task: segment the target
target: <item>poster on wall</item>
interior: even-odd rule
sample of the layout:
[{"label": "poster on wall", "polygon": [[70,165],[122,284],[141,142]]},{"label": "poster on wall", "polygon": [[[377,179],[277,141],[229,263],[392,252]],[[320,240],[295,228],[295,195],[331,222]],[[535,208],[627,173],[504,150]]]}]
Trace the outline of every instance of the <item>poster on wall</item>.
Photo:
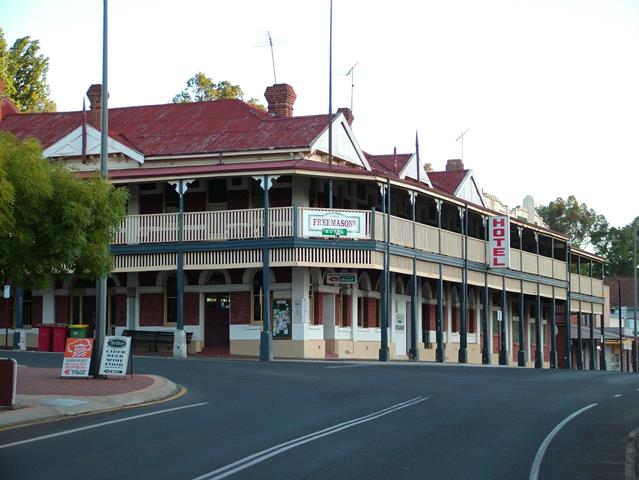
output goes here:
[{"label": "poster on wall", "polygon": [[272,320],[273,326],[272,330],[274,339],[291,339],[291,315],[290,300],[284,299],[282,300],[274,300],[273,305]]},{"label": "poster on wall", "polygon": [[93,348],[93,343],[94,339],[90,338],[67,338],[65,347],[62,367],[60,377],[67,377],[88,378]]}]

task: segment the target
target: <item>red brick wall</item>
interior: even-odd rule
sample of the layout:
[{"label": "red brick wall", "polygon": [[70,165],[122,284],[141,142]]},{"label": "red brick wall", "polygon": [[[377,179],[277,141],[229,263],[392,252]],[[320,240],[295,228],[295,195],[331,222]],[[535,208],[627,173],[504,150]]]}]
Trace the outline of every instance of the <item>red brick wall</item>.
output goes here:
[{"label": "red brick wall", "polygon": [[187,192],[184,196],[184,210],[187,212],[205,211],[207,203],[206,194],[205,192]]},{"label": "red brick wall", "polygon": [[69,323],[70,319],[69,307],[70,297],[66,296],[55,296],[55,323]]},{"label": "red brick wall", "polygon": [[42,322],[43,318],[43,296],[32,296],[32,327]]},{"label": "red brick wall", "polygon": [[[10,320],[11,314],[13,310],[13,296],[8,301],[4,299],[0,302],[0,327],[12,327],[12,324]],[[8,302],[8,308],[6,307]],[[12,293],[13,295],[13,290]]]},{"label": "red brick wall", "polygon": [[115,299],[116,305],[116,326],[126,326],[126,304],[127,306],[126,294],[115,294],[116,301]]},{"label": "red brick wall", "polygon": [[251,300],[250,292],[231,292],[230,322],[230,324],[250,324]]},{"label": "red brick wall", "polygon": [[164,325],[164,293],[146,293],[144,294],[140,294],[140,326],[160,326]]},{"label": "red brick wall", "polygon": [[140,214],[151,214],[162,213],[162,208],[163,198],[161,194],[147,194],[143,195],[140,195],[140,199],[139,204]]},{"label": "red brick wall", "polygon": [[186,325],[199,325],[199,293],[195,292],[186,292],[184,295],[184,321]]},{"label": "red brick wall", "polygon": [[468,333],[475,333],[476,331],[476,311],[473,309],[469,309],[467,312],[467,317]]},{"label": "red brick wall", "polygon": [[244,209],[249,208],[249,194],[248,190],[227,190],[227,205],[229,210],[238,209]]},{"label": "red brick wall", "polygon": [[451,307],[452,323],[452,332],[459,332],[459,308],[455,307]]},{"label": "red brick wall", "polygon": [[375,298],[366,298],[366,309],[364,321],[364,327],[370,328],[374,328],[379,326],[378,317],[377,319],[378,313],[377,304],[379,300]]},{"label": "red brick wall", "polygon": [[350,295],[345,295],[342,299],[342,326],[351,326],[352,314],[352,304]]},{"label": "red brick wall", "polygon": [[323,294],[320,292],[314,292],[313,316],[313,325],[323,325]]}]

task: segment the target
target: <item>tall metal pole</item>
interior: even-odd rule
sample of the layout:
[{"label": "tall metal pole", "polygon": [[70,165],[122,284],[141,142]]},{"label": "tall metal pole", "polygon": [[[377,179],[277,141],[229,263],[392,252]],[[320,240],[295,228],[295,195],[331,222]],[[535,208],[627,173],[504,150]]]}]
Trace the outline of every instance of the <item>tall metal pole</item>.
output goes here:
[{"label": "tall metal pole", "polygon": [[[535,351],[535,368],[543,368],[543,360],[544,346],[542,340],[542,322],[541,305],[540,286],[538,281],[537,283],[536,308],[535,339],[536,348]],[[539,242],[539,236],[537,232],[535,232],[535,237],[537,261],[539,262],[540,255]]]},{"label": "tall metal pole", "polygon": [[600,355],[600,370],[605,371],[607,370],[605,354],[605,330],[604,317],[603,312],[600,316],[600,348],[601,346]]},{"label": "tall metal pole", "polygon": [[589,315],[589,332],[590,336],[589,347],[589,352],[590,356],[589,361],[589,370],[595,370],[596,361],[595,346],[595,339],[594,335],[595,330],[594,325],[594,315],[591,310],[591,312]]},{"label": "tall metal pole", "polygon": [[[484,284],[482,300],[483,304],[482,313],[482,334],[484,341],[482,352],[482,363],[487,365],[491,363],[491,355],[489,349],[490,344],[489,339],[488,327],[489,315],[489,301],[488,278],[488,270],[484,274]],[[486,242],[488,240],[487,231],[487,225],[488,217],[483,216],[483,238]]]},{"label": "tall metal pole", "polygon": [[[518,366],[525,367],[526,363],[525,357],[526,355],[526,350],[524,344],[525,338],[525,324],[524,320],[525,310],[525,302],[523,280],[520,278],[519,314],[519,339]],[[517,227],[519,239],[520,259],[520,265],[523,265],[523,227]]]},{"label": "tall metal pole", "polygon": [[499,363],[501,365],[508,365],[507,355],[506,342],[506,337],[507,305],[506,307],[507,299],[507,295],[505,281],[505,274],[502,277],[501,310],[501,314],[502,320],[500,326],[500,340]]},{"label": "tall metal pole", "polygon": [[[102,64],[102,95],[100,169],[101,177],[107,178],[108,174],[108,73],[108,0],[103,0],[103,41]],[[96,379],[99,375],[99,368],[107,321],[106,322],[107,306],[107,276],[102,276],[96,283],[96,306],[97,314],[94,345],[95,355],[95,362],[93,366],[93,375]]]},{"label": "tall metal pole", "polygon": [[264,243],[262,259],[263,267],[262,283],[263,289],[262,314],[263,326],[260,338],[260,350],[259,361],[273,361],[271,323],[270,319],[271,313],[270,272],[270,263],[268,243],[269,233],[269,175],[264,175],[262,180],[264,191],[263,228],[263,235]]},{"label": "tall metal pole", "polygon": [[416,320],[417,314],[417,300],[418,296],[417,287],[416,242],[416,204],[417,192],[409,192],[412,208],[413,259],[412,260],[413,265],[411,297],[411,333],[409,358],[414,361],[419,361],[419,351],[417,348],[417,324]]},{"label": "tall metal pole", "polygon": [[[439,272],[436,291],[437,300],[436,319],[436,362],[440,363],[444,363],[443,331],[443,273],[441,261],[438,262],[439,268]],[[437,199],[436,204],[438,216],[438,251],[441,256],[442,250],[442,241],[441,237],[442,221],[442,204],[441,200]]]},{"label": "tall metal pole", "polygon": [[468,252],[468,206],[466,203],[463,208],[462,224],[463,260],[461,297],[460,334],[460,347],[458,355],[458,363],[467,363],[467,340],[468,324],[467,293]]},{"label": "tall metal pole", "polygon": [[[328,155],[329,167],[332,167],[333,158],[332,149],[332,123],[333,119],[332,96],[332,55],[333,33],[333,0],[330,0],[329,25],[329,103],[328,126]],[[333,179],[330,175],[328,182],[328,208],[333,209]]]},{"label": "tall metal pole", "polygon": [[555,288],[556,287],[552,286],[552,293],[550,317],[551,324],[550,331],[550,344],[551,348],[550,353],[550,367],[554,369],[558,368],[557,359],[556,331],[556,307]]},{"label": "tall metal pole", "polygon": [[635,373],[639,372],[639,350],[637,344],[637,268],[637,224],[635,220],[634,224],[633,241],[633,319],[634,329],[633,333],[634,337],[633,347],[634,369]]},{"label": "tall metal pole", "polygon": [[[583,347],[582,324],[582,313],[581,302],[579,302],[579,307],[577,319],[577,332],[578,342],[577,351],[577,369],[582,370],[583,368]],[[577,256],[577,269],[578,275],[581,275],[581,257]]]},{"label": "tall metal pole", "polygon": [[619,279],[617,280],[618,286],[618,302],[619,336],[619,345],[620,351],[619,355],[620,367],[620,371],[623,372],[624,370],[624,362],[623,339],[623,328],[621,310],[622,306],[621,291],[621,283]]},{"label": "tall metal pole", "polygon": [[381,315],[381,343],[378,355],[379,361],[389,361],[388,330],[389,320],[388,316],[389,310],[389,291],[390,287],[389,282],[389,230],[388,225],[390,221],[390,215],[386,215],[387,207],[386,197],[391,194],[387,190],[387,185],[381,185],[382,201],[382,209],[384,224],[384,268],[382,280]]},{"label": "tall metal pole", "polygon": [[565,360],[564,364],[566,369],[572,369],[571,336],[571,248],[569,243],[566,244],[567,260],[567,288],[565,316]]}]

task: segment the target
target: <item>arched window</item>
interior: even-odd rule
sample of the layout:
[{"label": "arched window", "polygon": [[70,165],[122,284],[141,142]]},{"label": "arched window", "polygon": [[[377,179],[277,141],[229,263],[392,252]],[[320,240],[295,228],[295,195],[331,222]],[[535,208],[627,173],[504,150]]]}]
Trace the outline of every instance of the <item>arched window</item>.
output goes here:
[{"label": "arched window", "polygon": [[166,279],[165,289],[166,307],[166,324],[173,324],[177,322],[177,302],[178,298],[177,289],[177,278],[176,274],[172,273]]},{"label": "arched window", "polygon": [[209,275],[208,279],[206,283],[208,285],[222,285],[226,284],[226,278],[223,272],[219,271],[214,271],[209,274]]}]

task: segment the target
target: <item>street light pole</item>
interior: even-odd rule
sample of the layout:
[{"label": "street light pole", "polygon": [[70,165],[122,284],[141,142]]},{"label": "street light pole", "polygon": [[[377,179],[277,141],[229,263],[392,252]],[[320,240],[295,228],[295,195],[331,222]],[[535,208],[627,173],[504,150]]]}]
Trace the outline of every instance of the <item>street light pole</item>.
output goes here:
[{"label": "street light pole", "polygon": [[621,304],[622,306],[621,297],[621,284],[620,279],[617,280],[618,286],[618,302],[619,338],[619,345],[620,351],[619,355],[620,365],[620,371],[623,372],[624,368],[623,359],[624,361],[623,348],[623,329],[621,311]]},{"label": "street light pole", "polygon": [[639,365],[638,361],[639,351],[637,347],[637,257],[637,224],[635,220],[634,224],[633,239],[633,315],[634,333],[633,331],[634,338],[633,347],[634,369],[635,373],[639,372]]}]

